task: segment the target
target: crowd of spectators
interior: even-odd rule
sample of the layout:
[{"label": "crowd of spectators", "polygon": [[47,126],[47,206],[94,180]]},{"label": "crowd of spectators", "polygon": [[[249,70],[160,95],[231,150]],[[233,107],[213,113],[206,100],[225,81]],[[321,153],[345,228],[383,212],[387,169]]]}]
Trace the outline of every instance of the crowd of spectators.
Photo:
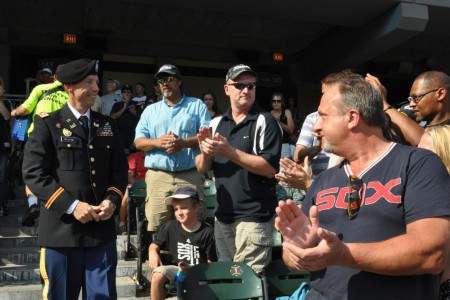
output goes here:
[{"label": "crowd of spectators", "polygon": [[[107,80],[104,92],[93,107],[117,123],[122,148],[129,159],[129,187],[135,180],[145,180],[147,188],[145,211],[149,231],[156,236],[150,250],[149,263],[158,284],[154,294],[164,296],[163,283],[176,281],[178,271],[185,272],[187,268],[180,263],[196,264],[192,260],[174,259],[177,268],[160,269],[159,247],[167,243],[174,253],[178,251],[169,234],[176,234],[178,238],[193,237],[192,232],[205,229],[209,245],[202,244],[202,262],[217,260],[245,262],[262,276],[271,259],[272,232],[278,228],[284,238],[283,259],[291,269],[311,272],[309,299],[334,298],[382,299],[390,295],[450,299],[450,264],[448,258],[450,251],[450,130],[450,77],[443,72],[429,71],[418,75],[412,84],[408,99],[410,110],[409,116],[389,103],[388,92],[379,79],[371,74],[361,75],[349,70],[330,74],[322,80],[322,97],[317,110],[309,114],[303,122],[298,121],[299,110],[292,98],[286,100],[282,92],[275,91],[270,98],[271,111],[264,111],[255,100],[258,83],[256,73],[247,65],[235,65],[225,74],[224,93],[229,98],[228,109],[223,113],[218,107],[216,95],[208,89],[200,98],[183,93],[181,72],[176,66],[165,64],[156,71],[153,82],[154,94],[148,96],[145,83],[122,84],[116,79]],[[8,133],[10,118],[24,113],[36,115],[35,107],[26,103],[15,110],[3,101],[3,84],[0,79],[0,194],[6,194],[6,162],[12,147]],[[204,224],[203,185],[206,176],[214,178],[217,190],[214,224]],[[126,234],[126,203],[129,193],[125,193],[116,226],[119,234]],[[56,82],[37,85],[36,92],[63,84]],[[0,214],[8,214],[6,203],[0,202]],[[194,239],[204,244],[206,237],[201,236]],[[163,236],[158,234],[165,224],[172,224],[163,230]],[[217,252],[217,257],[211,254],[211,244]],[[51,70],[40,70],[52,76]],[[295,151],[290,150],[294,139]]]}]

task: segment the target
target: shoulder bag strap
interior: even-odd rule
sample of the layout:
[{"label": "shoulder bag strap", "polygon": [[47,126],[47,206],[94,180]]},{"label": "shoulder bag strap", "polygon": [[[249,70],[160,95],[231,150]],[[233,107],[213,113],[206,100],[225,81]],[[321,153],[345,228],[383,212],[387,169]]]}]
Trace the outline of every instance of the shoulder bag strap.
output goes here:
[{"label": "shoulder bag strap", "polygon": [[63,91],[65,89],[61,86],[57,86],[57,87],[51,89],[47,91],[39,98],[38,102],[47,96],[55,92],[59,91]]}]

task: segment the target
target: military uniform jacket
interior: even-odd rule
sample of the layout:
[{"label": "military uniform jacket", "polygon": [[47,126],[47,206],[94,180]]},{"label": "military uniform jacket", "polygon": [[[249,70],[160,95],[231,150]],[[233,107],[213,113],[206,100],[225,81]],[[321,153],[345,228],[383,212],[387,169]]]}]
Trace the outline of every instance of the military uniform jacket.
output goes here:
[{"label": "military uniform jacket", "polygon": [[73,215],[65,213],[76,199],[94,205],[98,205],[105,199],[111,200],[115,205],[118,213],[125,188],[127,184],[127,161],[121,145],[116,122],[111,118],[92,111],[90,115],[90,133],[88,138],[81,125],[66,104],[62,109],[41,117],[36,115],[35,122],[35,128],[25,146],[23,165],[23,174],[25,183],[30,189],[41,201],[38,242],[40,246],[49,247],[90,247],[98,245],[116,238],[115,222],[113,217],[105,221],[93,221],[82,224]]}]

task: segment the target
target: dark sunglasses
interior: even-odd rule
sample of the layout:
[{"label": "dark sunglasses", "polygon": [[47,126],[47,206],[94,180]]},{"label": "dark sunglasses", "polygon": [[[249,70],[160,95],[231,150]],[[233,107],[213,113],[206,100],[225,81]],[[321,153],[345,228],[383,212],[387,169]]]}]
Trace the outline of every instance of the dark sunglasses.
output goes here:
[{"label": "dark sunglasses", "polygon": [[347,215],[349,220],[353,220],[358,215],[361,205],[362,199],[362,195],[363,183],[361,179],[356,176],[350,174],[349,179],[349,189],[348,198],[347,203],[348,201]]},{"label": "dark sunglasses", "polygon": [[243,88],[248,88],[248,90],[254,90],[252,89],[256,88],[256,83],[250,83],[234,82],[236,83],[231,83],[226,85],[233,85],[236,89],[241,90],[245,89]]},{"label": "dark sunglasses", "polygon": [[283,101],[281,100],[272,100],[272,103],[280,103]]},{"label": "dark sunglasses", "polygon": [[161,77],[157,79],[156,78],[156,83],[159,84],[163,84],[167,82],[171,82],[175,80],[175,77],[173,76],[164,76],[166,77]]},{"label": "dark sunglasses", "polygon": [[122,91],[122,93],[124,93],[131,94],[132,92],[127,90],[126,91]]}]

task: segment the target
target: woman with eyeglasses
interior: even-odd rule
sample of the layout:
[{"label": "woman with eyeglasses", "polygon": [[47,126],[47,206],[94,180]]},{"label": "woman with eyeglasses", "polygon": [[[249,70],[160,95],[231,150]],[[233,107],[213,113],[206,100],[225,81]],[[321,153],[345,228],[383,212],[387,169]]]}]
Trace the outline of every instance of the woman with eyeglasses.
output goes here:
[{"label": "woman with eyeglasses", "polygon": [[139,120],[136,102],[131,101],[131,99],[133,92],[131,85],[126,84],[122,86],[121,92],[123,101],[115,103],[112,108],[110,116],[116,120],[119,128],[119,132],[124,150],[127,155],[130,154],[130,149],[133,143],[134,139],[134,135],[136,126]]},{"label": "woman with eyeglasses", "polygon": [[286,157],[291,157],[290,142],[290,137],[293,133],[294,127],[294,123],[291,111],[285,108],[285,102],[284,95],[279,92],[274,92],[271,97],[271,106],[272,108],[271,113],[275,118],[283,131],[282,147],[281,154],[281,158]]},{"label": "woman with eyeglasses", "polygon": [[[450,125],[436,125],[434,126],[430,126],[425,128],[425,132],[422,136],[418,145],[418,147],[430,150],[437,154],[442,160],[449,173],[450,173]],[[440,295],[439,300],[445,300],[450,299],[450,261],[448,261],[447,265],[442,275],[441,280],[440,291]]]},{"label": "woman with eyeglasses", "polygon": [[211,91],[206,91],[202,96],[202,100],[207,107],[211,117],[211,119],[213,119],[218,116],[221,115],[221,111],[219,110],[215,94]]}]

